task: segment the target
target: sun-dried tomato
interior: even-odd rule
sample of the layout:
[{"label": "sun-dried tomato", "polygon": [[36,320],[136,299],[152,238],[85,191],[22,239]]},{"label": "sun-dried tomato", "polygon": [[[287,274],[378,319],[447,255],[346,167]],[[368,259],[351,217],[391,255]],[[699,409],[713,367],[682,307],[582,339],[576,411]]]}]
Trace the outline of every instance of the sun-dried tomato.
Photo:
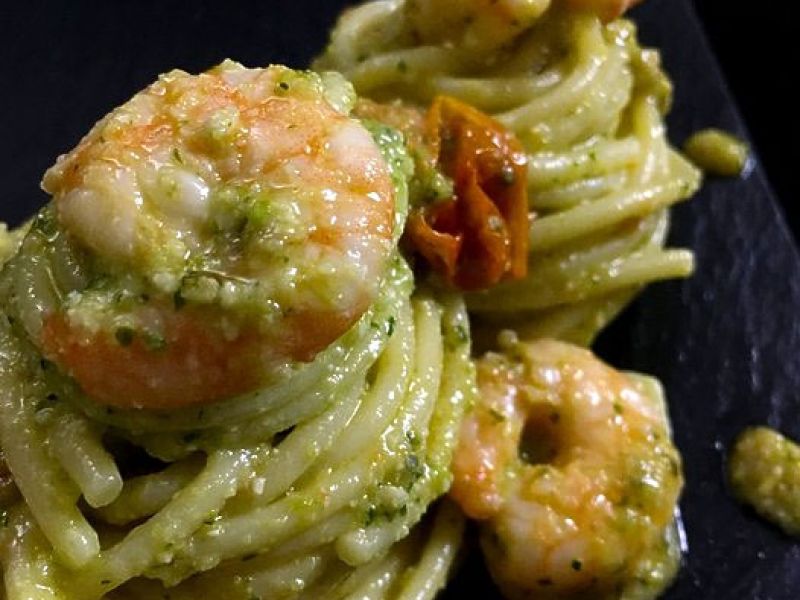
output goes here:
[{"label": "sun-dried tomato", "polygon": [[410,216],[406,232],[414,248],[451,284],[466,291],[487,288],[503,280],[524,278],[527,271],[529,216],[527,197],[527,159],[519,141],[499,123],[484,113],[454,98],[441,96],[436,98],[427,114],[425,126],[426,142],[437,158],[438,167],[454,181],[454,198],[418,209]]}]

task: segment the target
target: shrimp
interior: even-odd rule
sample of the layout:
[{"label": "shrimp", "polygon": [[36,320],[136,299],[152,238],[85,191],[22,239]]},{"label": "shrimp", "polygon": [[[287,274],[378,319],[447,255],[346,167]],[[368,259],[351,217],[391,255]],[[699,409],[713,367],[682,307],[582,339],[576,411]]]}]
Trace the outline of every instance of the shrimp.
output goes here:
[{"label": "shrimp", "polygon": [[555,340],[513,344],[510,356],[490,353],[478,361],[479,404],[463,425],[453,467],[454,481],[451,494],[469,517],[482,521],[481,544],[493,577],[508,598],[617,598],[640,558],[660,542],[671,519],[683,483],[679,455],[671,442],[661,407],[646,396],[630,377],[605,365],[587,351]]},{"label": "shrimp", "polygon": [[480,57],[483,52],[494,50],[508,43],[538,20],[550,5],[550,0],[408,0],[406,4],[407,17],[415,36],[426,42],[434,43],[443,42],[454,42],[475,53],[475,57]]},{"label": "shrimp", "polygon": [[[407,0],[405,4],[406,15],[414,37],[426,43],[450,42],[462,47],[478,59],[485,57],[485,53],[499,49],[509,44],[536,23],[551,6],[558,6],[560,2],[549,0]],[[596,13],[605,23],[616,19],[642,0],[561,0],[571,10],[580,10]]]},{"label": "shrimp", "polygon": [[43,188],[53,196],[57,225],[83,254],[91,274],[84,288],[66,291],[62,305],[47,314],[37,342],[44,354],[75,379],[86,394],[98,402],[111,406],[162,409],[204,404],[254,390],[266,384],[288,363],[310,360],[342,335],[375,301],[384,272],[395,249],[395,190],[391,169],[370,133],[360,122],[348,116],[356,97],[349,84],[335,74],[318,75],[277,66],[250,70],[230,61],[198,76],[172,70],[99,122],[74,150],[59,159],[44,177]]}]

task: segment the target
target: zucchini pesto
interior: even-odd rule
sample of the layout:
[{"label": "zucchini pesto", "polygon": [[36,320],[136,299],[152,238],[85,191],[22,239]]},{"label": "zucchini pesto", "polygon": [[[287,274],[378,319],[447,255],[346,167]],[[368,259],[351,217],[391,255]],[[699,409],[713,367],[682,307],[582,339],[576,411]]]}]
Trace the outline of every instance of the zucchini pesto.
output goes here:
[{"label": "zucchini pesto", "polygon": [[[492,577],[508,598],[652,600],[672,581],[680,559],[672,513],[684,482],[661,388],[648,377],[614,371],[583,347],[649,282],[691,273],[691,252],[664,247],[670,205],[691,195],[700,183],[698,171],[666,143],[663,124],[671,90],[655,52],[639,47],[633,25],[619,18],[631,0],[378,0],[344,12],[313,72],[277,66],[251,70],[229,60],[201,75],[169,72],[102,120],[45,175],[43,186],[54,198],[24,228],[0,235],[0,414],[0,510],[0,556],[7,599],[49,598],[63,600],[170,598],[431,600],[445,585],[461,545],[466,515],[480,522],[482,545]],[[473,358],[474,324],[478,343],[495,351]]]}]

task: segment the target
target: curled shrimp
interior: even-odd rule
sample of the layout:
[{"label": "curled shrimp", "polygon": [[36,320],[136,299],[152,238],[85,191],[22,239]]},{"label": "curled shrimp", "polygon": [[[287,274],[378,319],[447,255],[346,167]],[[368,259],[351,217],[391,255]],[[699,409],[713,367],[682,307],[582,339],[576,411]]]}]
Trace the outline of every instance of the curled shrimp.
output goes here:
[{"label": "curled shrimp", "polygon": [[409,21],[415,36],[426,42],[453,42],[469,50],[476,52],[476,58],[482,52],[496,49],[509,42],[537,21],[550,5],[550,0],[406,0],[406,10]]},{"label": "curled shrimp", "polygon": [[287,363],[309,360],[341,335],[363,314],[374,299],[395,244],[395,191],[389,165],[367,128],[348,115],[355,98],[351,87],[341,77],[294,71],[280,66],[250,70],[230,61],[198,76],[172,71],[101,120],[71,153],[61,157],[45,176],[42,187],[53,195],[57,224],[84,254],[89,276],[84,288],[69,291],[60,307],[46,315],[38,342],[44,354],[71,375],[91,398],[106,405],[160,409],[207,403],[257,389]]},{"label": "curled shrimp", "polygon": [[477,58],[484,57],[483,53],[492,51],[507,45],[536,23],[551,6],[565,5],[568,9],[593,12],[606,22],[616,19],[642,0],[454,0],[406,0],[405,7],[408,20],[415,38],[427,43],[452,42],[472,53]]},{"label": "curled shrimp", "polygon": [[679,455],[670,440],[662,409],[629,376],[604,365],[588,351],[561,342],[545,340],[514,345],[509,355],[489,354],[478,361],[479,404],[463,425],[454,463],[454,482],[451,493],[468,516],[482,521],[481,544],[493,577],[508,598],[612,598],[633,574],[637,561],[663,540],[664,530],[671,521],[682,483]]}]

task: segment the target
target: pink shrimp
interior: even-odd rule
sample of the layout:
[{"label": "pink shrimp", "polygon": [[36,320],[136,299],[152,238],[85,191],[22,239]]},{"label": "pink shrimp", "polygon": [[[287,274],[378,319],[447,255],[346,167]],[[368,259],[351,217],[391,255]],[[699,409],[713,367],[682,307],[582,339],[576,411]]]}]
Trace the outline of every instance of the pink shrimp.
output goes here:
[{"label": "pink shrimp", "polygon": [[[206,403],[247,392],[266,384],[283,364],[309,360],[343,334],[373,302],[394,247],[395,197],[390,170],[376,142],[360,122],[347,115],[355,96],[344,79],[275,67],[250,69],[228,62],[199,76],[172,71],[99,122],[72,152],[60,158],[45,176],[43,187],[53,195],[59,226],[89,255],[93,271],[114,283],[69,293],[62,306],[46,315],[39,342],[44,354],[75,378],[87,394],[100,403],[117,406],[161,409]],[[144,302],[115,303],[119,296],[145,298]]]},{"label": "pink shrimp", "polygon": [[631,575],[639,558],[661,540],[672,516],[682,484],[679,456],[669,438],[665,418],[657,400],[648,397],[630,377],[603,364],[588,351],[556,341],[540,341],[515,345],[511,357],[491,353],[478,361],[479,404],[464,424],[454,462],[454,482],[451,493],[467,515],[482,522],[482,547],[494,579],[508,598],[604,598]]}]

